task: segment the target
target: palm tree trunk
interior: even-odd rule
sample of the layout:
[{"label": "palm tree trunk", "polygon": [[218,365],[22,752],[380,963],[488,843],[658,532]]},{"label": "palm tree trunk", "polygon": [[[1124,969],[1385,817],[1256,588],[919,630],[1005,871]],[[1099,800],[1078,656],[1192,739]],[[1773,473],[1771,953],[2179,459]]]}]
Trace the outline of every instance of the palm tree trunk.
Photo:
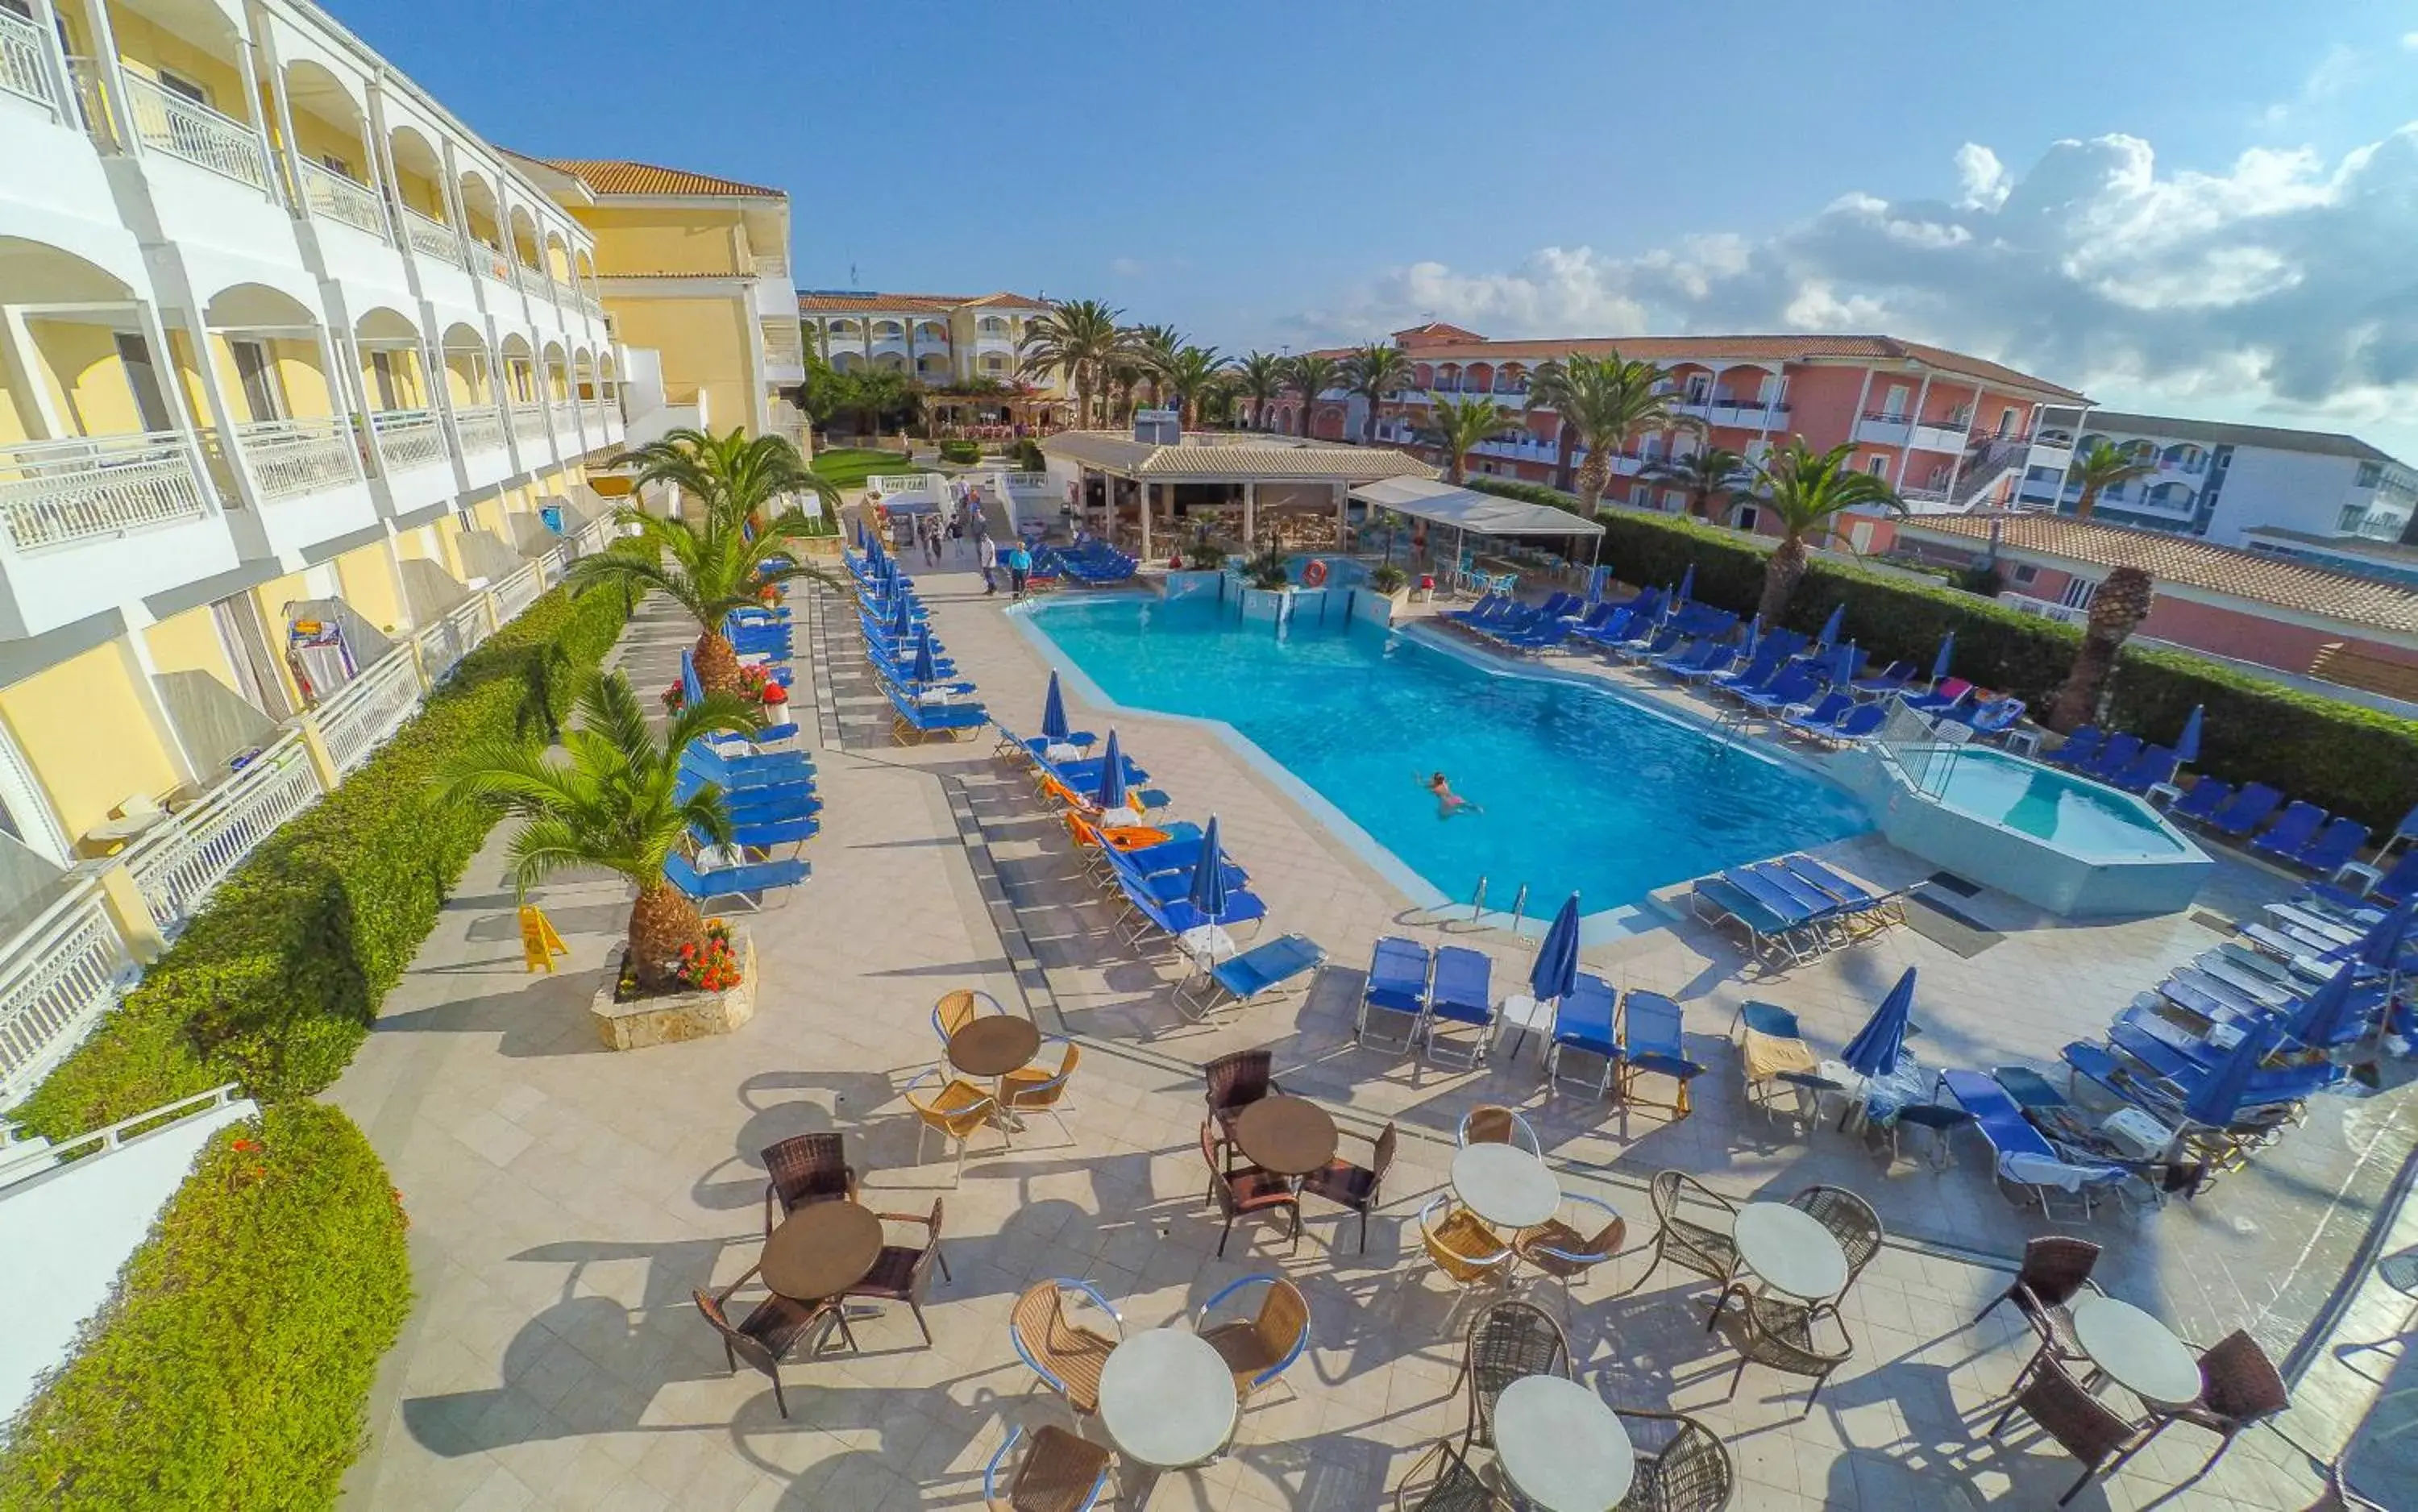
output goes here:
[{"label": "palm tree trunk", "polygon": [[1583,505],[1585,517],[1591,519],[1600,511],[1600,499],[1609,481],[1609,465],[1599,450],[1591,449],[1587,461],[1579,466],[1575,480],[1575,486]]},{"label": "palm tree trunk", "polygon": [[2099,484],[2091,483],[2083,488],[2077,498],[2074,517],[2076,521],[2088,521],[2092,517],[2100,491]]},{"label": "palm tree trunk", "polygon": [[1801,536],[1792,531],[1783,538],[1768,561],[1765,583],[1757,613],[1759,622],[1768,627],[1778,625],[1807,567],[1807,550]]},{"label": "palm tree trunk", "polygon": [[681,945],[703,943],[705,924],[698,909],[667,882],[659,879],[641,887],[629,915],[628,940],[631,971],[641,990],[660,991],[673,983]]},{"label": "palm tree trunk", "polygon": [[2067,734],[2095,719],[2104,683],[2114,665],[2121,641],[2089,630],[2078,649],[2067,680],[2056,696],[2046,723],[2054,729]]},{"label": "palm tree trunk", "polygon": [[743,696],[744,685],[737,654],[728,639],[716,631],[709,630],[700,635],[694,648],[693,661],[700,685],[707,694],[721,693]]},{"label": "palm tree trunk", "polygon": [[1556,436],[1558,452],[1553,485],[1559,491],[1571,492],[1573,488],[1574,456],[1577,433],[1566,419],[1557,422]]}]

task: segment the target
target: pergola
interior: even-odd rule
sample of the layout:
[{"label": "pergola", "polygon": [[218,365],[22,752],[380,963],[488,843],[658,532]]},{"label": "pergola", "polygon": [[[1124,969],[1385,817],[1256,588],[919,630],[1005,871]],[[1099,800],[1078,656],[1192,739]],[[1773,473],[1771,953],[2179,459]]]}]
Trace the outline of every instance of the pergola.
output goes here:
[{"label": "pergola", "polygon": [[1427,478],[1400,477],[1375,481],[1351,489],[1351,496],[1373,508],[1456,530],[1454,559],[1459,561],[1461,544],[1468,536],[1518,537],[1587,537],[1592,547],[1590,566],[1599,558],[1604,528],[1599,523],[1554,507],[1477,491]]},{"label": "pergola", "polygon": [[1175,444],[1139,440],[1125,433],[1073,430],[1047,437],[1039,443],[1046,458],[1077,465],[1084,482],[1100,477],[1112,521],[1124,495],[1139,503],[1140,557],[1149,560],[1156,505],[1165,500],[1172,523],[1178,485],[1217,486],[1227,498],[1239,495],[1244,542],[1253,543],[1262,511],[1332,510],[1340,539],[1354,489],[1388,479],[1432,479],[1435,469],[1403,451],[1255,434],[1186,434]]},{"label": "pergola", "polygon": [[1032,389],[1006,389],[987,392],[927,391],[923,398],[924,406],[945,430],[1001,423],[981,419],[985,411],[997,411],[1006,416],[1005,424],[1037,434],[1055,428],[1059,413],[1072,402],[1068,399]]}]

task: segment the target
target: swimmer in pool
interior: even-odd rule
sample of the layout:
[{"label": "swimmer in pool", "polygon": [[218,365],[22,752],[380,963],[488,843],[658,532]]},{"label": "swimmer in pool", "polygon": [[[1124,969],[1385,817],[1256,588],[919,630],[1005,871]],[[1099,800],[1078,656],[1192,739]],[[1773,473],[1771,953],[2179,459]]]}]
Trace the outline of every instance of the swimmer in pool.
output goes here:
[{"label": "swimmer in pool", "polygon": [[1437,798],[1439,819],[1446,819],[1463,812],[1476,814],[1484,812],[1481,807],[1453,791],[1444,772],[1438,771],[1423,781],[1423,785]]}]

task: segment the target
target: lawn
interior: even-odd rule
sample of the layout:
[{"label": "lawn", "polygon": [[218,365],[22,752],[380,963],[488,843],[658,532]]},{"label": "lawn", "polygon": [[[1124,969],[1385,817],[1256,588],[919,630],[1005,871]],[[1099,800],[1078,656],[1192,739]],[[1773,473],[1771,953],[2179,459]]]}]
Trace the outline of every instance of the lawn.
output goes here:
[{"label": "lawn", "polygon": [[837,448],[819,452],[812,461],[812,469],[842,489],[862,486],[869,475],[908,470],[906,457],[901,453],[862,448]]}]

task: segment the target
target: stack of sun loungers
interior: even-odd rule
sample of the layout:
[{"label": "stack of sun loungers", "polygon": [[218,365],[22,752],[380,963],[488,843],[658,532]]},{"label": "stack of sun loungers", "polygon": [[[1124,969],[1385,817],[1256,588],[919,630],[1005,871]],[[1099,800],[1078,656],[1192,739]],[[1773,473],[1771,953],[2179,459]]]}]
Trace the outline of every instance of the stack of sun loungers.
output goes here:
[{"label": "stack of sun loungers", "polygon": [[[732,831],[724,844],[701,827],[693,827],[684,845],[666,860],[665,878],[700,908],[720,901],[760,909],[772,894],[802,883],[811,873],[801,853],[804,842],[819,832],[822,802],[816,789],[813,757],[796,745],[797,725],[787,722],[764,725],[746,735],[701,735],[682,750],[674,793],[683,802],[709,787],[720,793]],[[790,678],[787,608],[769,608],[734,614],[724,628],[743,660],[763,666],[769,678],[787,685]],[[692,705],[704,695],[689,650],[681,651],[682,695]]]},{"label": "stack of sun loungers", "polygon": [[892,710],[891,736],[898,743],[910,743],[936,737],[968,739],[989,726],[989,717],[972,682],[959,679],[942,643],[932,637],[930,619],[911,577],[877,543],[869,541],[867,551],[844,553],[843,560],[858,593],[858,623],[868,664],[875,672]]},{"label": "stack of sun loungers", "polygon": [[1042,548],[1035,557],[1036,573],[1048,567],[1053,575],[1089,586],[1119,584],[1132,580],[1138,569],[1138,559],[1095,538],[1085,538],[1065,548]]},{"label": "stack of sun loungers", "polygon": [[1904,922],[1904,893],[1874,890],[1813,857],[1799,853],[1722,871],[1694,883],[1691,905],[1698,918],[1742,932],[1751,949],[1768,963],[1805,964],[1828,952]]}]

